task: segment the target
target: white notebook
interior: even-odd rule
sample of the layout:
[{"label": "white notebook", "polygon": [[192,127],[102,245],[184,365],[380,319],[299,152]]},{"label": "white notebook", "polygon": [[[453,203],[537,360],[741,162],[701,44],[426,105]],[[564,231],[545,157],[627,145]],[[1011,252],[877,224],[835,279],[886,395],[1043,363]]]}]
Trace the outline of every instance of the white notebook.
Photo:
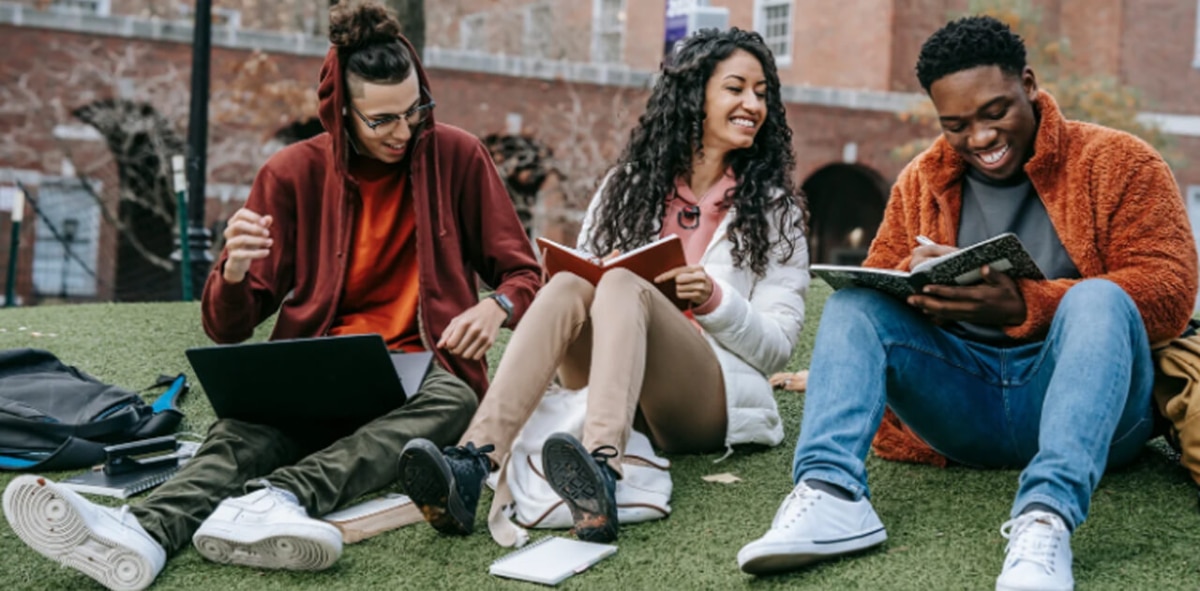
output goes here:
[{"label": "white notebook", "polygon": [[507,555],[493,562],[488,571],[493,575],[555,586],[575,574],[582,572],[603,559],[615,553],[618,547],[614,545],[594,543],[558,537],[546,537]]}]

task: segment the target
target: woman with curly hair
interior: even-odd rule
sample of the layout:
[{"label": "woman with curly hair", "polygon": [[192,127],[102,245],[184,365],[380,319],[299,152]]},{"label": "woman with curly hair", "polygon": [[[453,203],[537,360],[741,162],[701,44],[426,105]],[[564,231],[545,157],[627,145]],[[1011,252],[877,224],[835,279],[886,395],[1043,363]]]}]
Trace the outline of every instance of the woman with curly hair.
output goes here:
[{"label": "woman with curly hair", "polygon": [[[111,589],[143,589],[155,580],[170,555],[191,544],[209,561],[271,569],[322,570],[334,565],[343,550],[339,529],[315,518],[398,480],[396,457],[413,437],[454,444],[467,426],[486,386],[484,355],[504,323],[512,327],[529,306],[540,283],[536,258],[488,152],[474,135],[434,120],[430,82],[395,19],[377,4],[343,5],[331,9],[331,46],[319,78],[319,116],[327,132],[279,150],[259,171],[247,202],[229,221],[224,252],[207,279],[202,302],[202,325],[214,342],[240,342],[277,311],[272,339],[378,333],[391,351],[431,351],[436,359],[420,387],[401,407],[362,420],[295,417],[282,410],[272,423],[224,418],[213,424],[197,454],[171,479],[137,506],[114,509],[93,504],[55,482],[29,475],[12,480],[3,497],[4,511],[15,532],[35,551],[73,567]],[[476,276],[495,288],[495,297],[479,301]],[[354,397],[358,392],[329,391],[328,397]]]},{"label": "woman with curly hair", "polygon": [[[414,439],[401,454],[401,480],[432,526],[445,533],[471,533],[481,485],[489,471],[505,464],[514,439],[538,404],[556,371],[566,389],[587,388],[587,413],[581,441],[564,432],[550,436],[543,449],[545,476],[573,513],[576,536],[589,541],[611,541],[618,535],[615,480],[622,477],[622,452],[633,426],[669,453],[711,452],[740,443],[779,444],[783,434],[768,375],[786,366],[802,326],[808,276],[804,201],[792,181],[794,156],[774,59],[759,34],[734,29],[701,31],[685,41],[663,71],[626,148],[589,207],[579,238],[579,248],[598,254],[628,251],[674,233],[682,239],[687,263],[649,281],[622,269],[609,270],[596,286],[570,273],[557,273],[542,290],[510,342],[486,397],[459,445],[440,452],[432,442]],[[674,280],[677,297],[690,303],[689,313],[683,313],[653,285]]]}]

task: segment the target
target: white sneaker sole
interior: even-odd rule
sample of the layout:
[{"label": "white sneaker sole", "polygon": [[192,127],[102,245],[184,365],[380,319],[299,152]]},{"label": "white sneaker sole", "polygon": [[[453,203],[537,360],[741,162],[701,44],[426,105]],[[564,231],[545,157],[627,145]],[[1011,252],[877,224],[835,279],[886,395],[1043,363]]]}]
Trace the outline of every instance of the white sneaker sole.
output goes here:
[{"label": "white sneaker sole", "polygon": [[201,555],[212,562],[277,570],[318,571],[331,567],[340,557],[342,550],[342,539],[340,531],[330,524],[331,531],[321,528],[293,524],[256,527],[252,537],[246,537],[246,527],[228,527],[224,524],[212,523],[206,520],[193,538],[193,544]]},{"label": "white sneaker sole", "polygon": [[886,529],[880,528],[851,538],[826,542],[753,542],[742,549],[738,555],[738,563],[743,572],[756,575],[778,573],[797,569],[816,562],[865,550],[881,544],[887,539]]},{"label": "white sneaker sole", "polygon": [[69,490],[41,477],[22,475],[13,480],[3,494],[3,510],[12,529],[23,542],[40,554],[83,573],[111,590],[118,591],[141,591],[152,583],[160,570],[144,554],[149,548],[140,549],[115,541],[116,535],[105,535],[102,524],[89,519],[90,507],[80,504],[88,502]]}]

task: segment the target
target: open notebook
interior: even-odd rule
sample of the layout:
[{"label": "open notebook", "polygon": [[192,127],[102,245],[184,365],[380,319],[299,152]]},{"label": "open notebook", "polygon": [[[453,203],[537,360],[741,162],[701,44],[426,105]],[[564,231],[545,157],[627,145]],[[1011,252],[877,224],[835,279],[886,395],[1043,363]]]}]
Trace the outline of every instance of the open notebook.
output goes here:
[{"label": "open notebook", "polygon": [[[652,283],[655,277],[667,271],[687,264],[681,239],[673,234],[643,246],[605,260],[544,238],[538,238],[537,243],[542,251],[542,264],[548,276],[564,271],[573,273],[595,285],[599,283],[602,275],[610,269],[619,268],[626,269]],[[674,280],[669,280],[655,286],[681,310],[687,310],[691,303],[677,296]]]},{"label": "open notebook", "polygon": [[617,551],[617,546],[587,542],[559,537],[546,537],[507,555],[493,562],[489,569],[490,574],[503,577],[528,581],[553,586],[574,575],[583,571]]}]

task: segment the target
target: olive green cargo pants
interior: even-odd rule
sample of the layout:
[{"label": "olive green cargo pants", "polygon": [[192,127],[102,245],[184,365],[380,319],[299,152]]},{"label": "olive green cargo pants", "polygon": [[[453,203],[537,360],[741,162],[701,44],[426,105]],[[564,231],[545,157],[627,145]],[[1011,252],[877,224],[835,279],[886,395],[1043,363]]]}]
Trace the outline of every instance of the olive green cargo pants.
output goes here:
[{"label": "olive green cargo pants", "polygon": [[398,458],[403,447],[413,438],[427,438],[439,446],[454,445],[467,426],[479,402],[468,384],[434,364],[417,394],[403,406],[352,431],[317,427],[294,432],[232,419],[222,419],[213,424],[197,454],[170,480],[158,488],[142,503],[130,509],[139,522],[171,555],[187,546],[197,528],[222,500],[262,488],[266,484],[292,492],[312,517],[324,515],[365,494],[388,487],[398,480]]}]

